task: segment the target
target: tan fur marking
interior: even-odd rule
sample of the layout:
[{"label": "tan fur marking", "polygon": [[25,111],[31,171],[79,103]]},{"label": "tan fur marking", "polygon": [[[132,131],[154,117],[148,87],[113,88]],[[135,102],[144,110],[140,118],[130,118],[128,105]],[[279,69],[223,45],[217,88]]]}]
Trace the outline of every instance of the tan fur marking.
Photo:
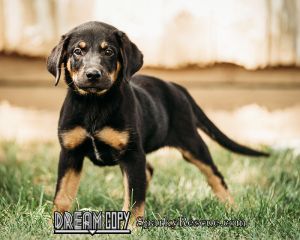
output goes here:
[{"label": "tan fur marking", "polygon": [[72,60],[68,59],[67,64],[67,69],[69,72],[72,79],[75,80],[76,77],[77,79],[77,72],[76,71],[72,71],[71,66],[71,61]]},{"label": "tan fur marking", "polygon": [[[77,71],[72,71],[71,66],[71,61],[72,60],[68,59],[67,66],[67,68],[74,83],[75,88],[78,93],[82,95],[86,95],[87,93],[87,92],[83,90],[78,87],[77,87],[76,83],[75,83],[77,79],[78,73]],[[81,71],[83,71],[83,68],[81,68]]]},{"label": "tan fur marking", "polygon": [[81,95],[87,95],[88,93],[88,92],[82,89],[79,88],[79,86],[78,88],[76,84],[74,84],[77,92]]},{"label": "tan fur marking", "polygon": [[103,41],[100,45],[101,48],[103,49],[107,47],[108,47],[108,43],[105,41]]},{"label": "tan fur marking", "polygon": [[79,43],[79,47],[83,49],[84,48],[86,47],[86,42],[82,41]]},{"label": "tan fur marking", "polygon": [[196,159],[193,155],[186,151],[182,150],[181,151],[182,153],[187,160],[197,166],[202,173],[206,176],[208,183],[211,187],[213,191],[221,202],[228,202],[228,203],[233,205],[234,201],[228,190],[223,186],[219,177],[215,175],[211,167],[203,163]]},{"label": "tan fur marking", "polygon": [[[128,177],[125,171],[123,173],[124,197],[124,199],[122,211],[130,211],[130,209],[132,214],[131,217],[131,222],[134,222],[137,217],[142,217],[144,216],[144,212],[145,206],[144,202],[137,205],[138,204],[133,203],[133,206],[129,205],[132,203],[130,201],[132,192],[131,191],[129,188]],[[131,208],[132,206],[132,210]]]},{"label": "tan fur marking", "polygon": [[146,169],[146,185],[148,189],[149,185],[149,184],[152,178],[152,176],[149,169]]},{"label": "tan fur marking", "polygon": [[121,65],[119,61],[117,63],[117,67],[115,71],[113,71],[110,75],[110,77],[112,81],[116,81],[117,78],[121,67]]},{"label": "tan fur marking", "polygon": [[107,93],[107,89],[102,90],[95,93],[98,95],[101,95],[105,93],[106,91]]},{"label": "tan fur marking", "polygon": [[123,174],[123,178],[124,192],[124,200],[123,207],[122,211],[129,211],[130,209],[130,195],[128,179],[126,172],[124,170]]},{"label": "tan fur marking", "polygon": [[54,203],[54,211],[65,212],[65,211],[69,211],[72,205],[72,203],[76,196],[79,184],[80,178],[80,173],[78,173],[73,170],[69,170],[64,176],[61,180],[59,190],[55,198]]},{"label": "tan fur marking", "polygon": [[67,69],[72,76],[72,74],[71,66],[70,59],[68,59],[67,64]]},{"label": "tan fur marking", "polygon": [[143,202],[136,206],[133,206],[132,211],[131,211],[133,216],[136,218],[140,217],[144,217],[145,203]]},{"label": "tan fur marking", "polygon": [[67,149],[72,149],[79,145],[86,139],[87,135],[87,134],[86,130],[79,126],[76,127],[61,134],[62,139],[64,147],[69,148]]},{"label": "tan fur marking", "polygon": [[80,71],[75,71],[71,72],[71,76],[75,87],[75,90],[81,95],[87,95],[88,93],[88,92],[78,87],[76,83],[77,83],[78,77],[79,74],[83,74],[83,70],[84,68],[82,67],[78,70]]},{"label": "tan fur marking", "polygon": [[[74,71],[72,71],[71,66],[71,61],[72,60],[68,59],[67,66],[67,68],[73,81],[74,82],[76,81],[78,73]],[[77,92],[82,95],[86,95],[87,93],[87,92],[83,90],[78,87],[77,87],[76,83],[74,83],[74,85]]]},{"label": "tan fur marking", "polygon": [[118,131],[113,129],[109,127],[106,127],[99,131],[94,135],[100,140],[111,146],[116,149],[120,150],[126,146],[128,142],[129,136],[128,132],[126,131]]}]

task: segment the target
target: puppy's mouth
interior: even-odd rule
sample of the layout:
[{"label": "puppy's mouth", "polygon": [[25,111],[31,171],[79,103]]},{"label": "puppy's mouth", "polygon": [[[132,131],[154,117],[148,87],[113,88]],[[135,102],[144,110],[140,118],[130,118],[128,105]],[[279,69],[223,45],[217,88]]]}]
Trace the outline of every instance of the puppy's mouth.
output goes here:
[{"label": "puppy's mouth", "polygon": [[94,93],[99,93],[107,91],[107,89],[105,89],[97,87],[81,87],[79,88],[87,92]]},{"label": "puppy's mouth", "polygon": [[88,93],[100,95],[104,93],[108,90],[108,88],[104,88],[93,86],[81,86],[75,83],[74,84],[76,88],[79,92],[80,93],[88,94]]}]

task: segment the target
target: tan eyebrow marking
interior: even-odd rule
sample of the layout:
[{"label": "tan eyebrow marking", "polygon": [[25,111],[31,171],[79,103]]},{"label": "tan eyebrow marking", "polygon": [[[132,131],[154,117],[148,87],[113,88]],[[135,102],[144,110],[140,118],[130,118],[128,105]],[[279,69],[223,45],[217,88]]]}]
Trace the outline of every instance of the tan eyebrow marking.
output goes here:
[{"label": "tan eyebrow marking", "polygon": [[86,46],[86,42],[82,41],[79,43],[79,47],[81,48],[85,48]]},{"label": "tan eyebrow marking", "polygon": [[101,48],[103,49],[108,47],[108,43],[105,41],[103,41],[100,45]]}]

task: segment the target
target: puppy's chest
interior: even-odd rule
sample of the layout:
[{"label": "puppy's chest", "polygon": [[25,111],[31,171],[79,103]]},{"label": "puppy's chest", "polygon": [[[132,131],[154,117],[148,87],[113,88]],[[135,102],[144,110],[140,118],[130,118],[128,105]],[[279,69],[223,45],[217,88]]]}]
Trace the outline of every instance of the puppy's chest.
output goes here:
[{"label": "puppy's chest", "polygon": [[71,129],[63,131],[59,134],[61,138],[61,142],[63,146],[67,149],[71,150],[77,148],[81,146],[86,146],[88,152],[92,154],[98,160],[104,160],[103,156],[107,158],[111,152],[115,153],[120,153],[125,149],[128,144],[129,140],[129,132],[126,130],[118,130],[108,126],[97,130],[90,131],[80,126],[78,126]]}]

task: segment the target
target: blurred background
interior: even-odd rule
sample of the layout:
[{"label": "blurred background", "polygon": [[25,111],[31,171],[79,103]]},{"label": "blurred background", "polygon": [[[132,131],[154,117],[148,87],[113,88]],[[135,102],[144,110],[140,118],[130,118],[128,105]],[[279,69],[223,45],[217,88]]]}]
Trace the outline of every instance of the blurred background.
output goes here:
[{"label": "blurred background", "polygon": [[129,1],[115,0],[106,1],[98,0],[0,0],[0,139],[22,141],[40,140],[45,141],[56,140],[56,132],[59,110],[66,92],[66,87],[63,81],[55,89],[53,77],[46,71],[46,57],[59,40],[60,36],[78,24],[92,20],[102,21],[113,25],[127,33],[143,52],[145,63],[141,73],[154,75],[184,85],[216,124],[230,136],[242,142],[253,144],[266,144],[275,147],[289,147],[300,150],[300,23],[300,1],[296,0],[178,0],[133,0]]}]

